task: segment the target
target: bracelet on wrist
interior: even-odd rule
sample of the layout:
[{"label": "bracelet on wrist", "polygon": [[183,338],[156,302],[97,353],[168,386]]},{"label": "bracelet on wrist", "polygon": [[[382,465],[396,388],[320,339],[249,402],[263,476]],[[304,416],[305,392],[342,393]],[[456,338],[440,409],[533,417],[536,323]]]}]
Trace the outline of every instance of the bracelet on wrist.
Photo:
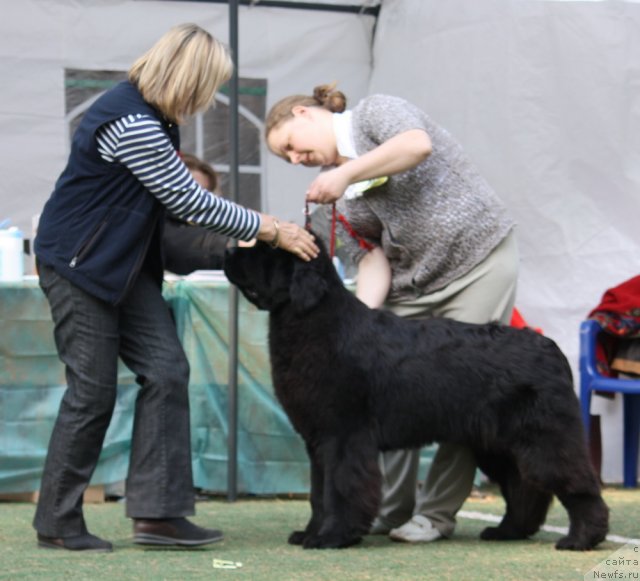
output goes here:
[{"label": "bracelet on wrist", "polygon": [[272,248],[278,248],[279,244],[280,233],[279,226],[279,222],[278,220],[274,220],[273,225],[275,230],[275,234],[273,238],[269,243]]}]

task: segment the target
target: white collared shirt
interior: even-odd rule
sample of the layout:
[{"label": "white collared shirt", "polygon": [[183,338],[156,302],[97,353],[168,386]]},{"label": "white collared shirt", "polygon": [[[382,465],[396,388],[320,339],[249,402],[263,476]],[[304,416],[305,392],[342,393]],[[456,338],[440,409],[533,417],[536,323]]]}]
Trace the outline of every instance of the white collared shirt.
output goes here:
[{"label": "white collared shirt", "polygon": [[[348,110],[342,113],[333,113],[333,127],[336,139],[336,146],[339,156],[350,159],[355,159],[359,157],[356,148],[353,134],[352,111]],[[348,186],[343,195],[345,199],[352,199],[360,197],[369,188],[379,184],[377,179],[370,179],[355,183]],[[383,182],[387,180],[386,176]]]},{"label": "white collared shirt", "polygon": [[358,157],[355,145],[355,141],[353,136],[352,115],[352,111],[348,110],[341,113],[333,113],[333,127],[336,138],[336,144],[339,156],[354,159]]}]

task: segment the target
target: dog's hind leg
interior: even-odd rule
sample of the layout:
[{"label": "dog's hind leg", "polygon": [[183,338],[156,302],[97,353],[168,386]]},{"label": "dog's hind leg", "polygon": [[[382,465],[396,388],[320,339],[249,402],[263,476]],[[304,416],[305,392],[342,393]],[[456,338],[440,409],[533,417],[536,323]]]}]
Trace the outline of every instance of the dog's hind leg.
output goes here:
[{"label": "dog's hind leg", "polygon": [[321,528],[316,533],[307,535],[302,543],[305,548],[343,548],[359,543],[368,530],[376,514],[380,503],[381,489],[381,477],[377,458],[378,450],[370,429],[363,429],[335,436],[323,444],[324,472],[323,516]]},{"label": "dog's hind leg", "polygon": [[568,534],[556,543],[556,548],[560,550],[590,550],[604,540],[608,531],[609,509],[602,498],[599,480],[590,460],[585,444],[577,449],[582,451],[574,456],[571,463],[565,463],[561,472],[554,474],[553,490],[567,511],[570,523]]},{"label": "dog's hind leg", "polygon": [[608,508],[598,492],[597,494],[589,493],[580,493],[560,494],[559,498],[568,513],[570,522],[569,533],[555,544],[558,550],[575,550],[582,551],[592,549],[605,539],[608,531],[608,524],[609,512]]},{"label": "dog's hind leg", "polygon": [[556,543],[556,548],[562,550],[589,550],[605,539],[608,529],[608,509],[601,496],[600,485],[588,455],[584,433],[580,419],[576,414],[574,421],[564,421],[563,426],[563,438],[545,442],[539,439],[537,446],[521,457],[526,457],[529,463],[526,467],[521,467],[525,474],[540,487],[550,491],[558,497],[568,513],[570,524],[568,534]]},{"label": "dog's hind leg", "polygon": [[322,524],[324,512],[323,505],[324,471],[316,450],[311,446],[307,445],[307,451],[310,461],[311,475],[311,479],[310,501],[312,513],[309,521],[304,530],[298,531],[293,531],[288,538],[288,543],[295,545],[303,545],[306,538],[316,535]]},{"label": "dog's hind leg", "polygon": [[506,503],[506,513],[498,526],[485,528],[479,537],[484,540],[520,540],[525,539],[537,532],[544,522],[552,499],[552,494],[523,479],[518,469],[511,460],[502,457],[496,458],[479,460],[479,465],[491,479],[498,483]]}]

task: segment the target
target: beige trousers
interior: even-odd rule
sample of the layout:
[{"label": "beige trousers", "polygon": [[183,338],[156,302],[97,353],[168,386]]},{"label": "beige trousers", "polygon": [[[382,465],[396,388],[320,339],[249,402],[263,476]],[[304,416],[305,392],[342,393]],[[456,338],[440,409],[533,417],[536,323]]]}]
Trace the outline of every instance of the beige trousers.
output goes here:
[{"label": "beige trousers", "polygon": [[[472,488],[476,470],[476,464],[471,450],[458,444],[441,443],[438,448],[423,486],[417,487],[420,450],[400,450],[381,453],[379,461],[383,479],[383,497],[378,519],[386,527],[393,528],[402,525],[414,515],[419,514],[426,516],[444,537],[452,536],[456,522],[456,514],[468,496]],[[387,302],[385,308],[405,318],[421,318],[440,316],[471,323],[484,323],[496,320],[505,324],[509,323],[515,300],[519,258],[515,234],[512,230],[509,235],[497,246],[487,258],[466,275],[456,280],[443,289],[415,300],[392,304]]]}]

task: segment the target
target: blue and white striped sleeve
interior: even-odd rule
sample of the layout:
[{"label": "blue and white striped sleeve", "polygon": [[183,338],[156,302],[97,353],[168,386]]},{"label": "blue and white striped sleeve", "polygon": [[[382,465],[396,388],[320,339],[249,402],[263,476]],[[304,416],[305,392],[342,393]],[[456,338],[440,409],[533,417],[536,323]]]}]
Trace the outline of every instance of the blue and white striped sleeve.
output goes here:
[{"label": "blue and white striped sleeve", "polygon": [[242,240],[250,240],[257,235],[260,225],[259,214],[205,190],[193,178],[189,170],[180,159],[168,136],[157,120],[150,116],[137,114],[126,116],[103,126],[97,134],[98,149],[102,158],[109,162],[119,162],[126,166],[149,191],[174,215],[190,223],[203,226],[229,237]]}]

